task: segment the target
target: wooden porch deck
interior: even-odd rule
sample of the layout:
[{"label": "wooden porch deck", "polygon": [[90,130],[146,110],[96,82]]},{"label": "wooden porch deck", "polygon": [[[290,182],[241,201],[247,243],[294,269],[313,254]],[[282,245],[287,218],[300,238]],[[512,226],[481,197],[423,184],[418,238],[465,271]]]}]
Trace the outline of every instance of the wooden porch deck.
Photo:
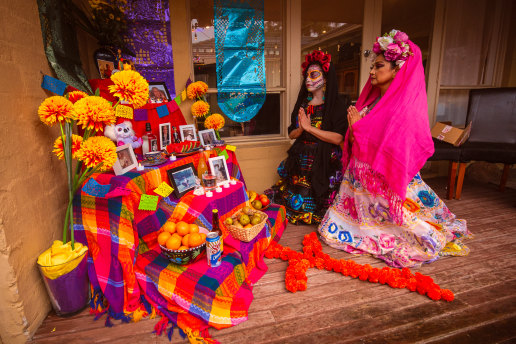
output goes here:
[{"label": "wooden porch deck", "polygon": [[[292,294],[284,288],[284,277],[287,263],[279,260],[267,260],[269,270],[254,288],[255,298],[250,308],[248,321],[232,328],[209,332],[222,343],[516,343],[516,191],[508,188],[504,193],[497,192],[497,185],[469,182],[465,184],[462,200],[447,201],[447,205],[460,218],[468,219],[469,228],[476,237],[466,242],[472,251],[468,257],[447,257],[415,270],[430,276],[443,288],[451,289],[456,297],[453,302],[433,301],[416,293],[361,281],[332,272],[308,269],[308,290]],[[71,318],[59,318],[50,313],[33,338],[34,343],[186,343],[175,330],[171,342],[164,336],[158,337],[151,333],[157,320],[143,320],[137,323],[121,324],[106,328],[102,319],[95,322],[87,310]],[[288,225],[280,244],[300,250],[303,235],[312,231],[314,227]],[[427,181],[442,198],[445,194],[444,179],[435,179]],[[355,262],[368,263],[376,267],[384,267],[385,263],[370,257],[355,257]],[[349,254],[325,246],[324,251],[336,258],[352,258]]]}]

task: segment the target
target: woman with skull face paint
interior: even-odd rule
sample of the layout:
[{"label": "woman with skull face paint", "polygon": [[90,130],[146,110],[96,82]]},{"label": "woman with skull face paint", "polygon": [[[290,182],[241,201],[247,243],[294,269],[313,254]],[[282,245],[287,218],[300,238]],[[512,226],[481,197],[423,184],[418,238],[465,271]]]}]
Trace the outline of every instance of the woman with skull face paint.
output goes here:
[{"label": "woman with skull face paint", "polygon": [[424,73],[420,49],[402,32],[394,30],[377,39],[373,49],[376,55],[371,67],[370,78],[361,93],[356,105],[348,108],[349,131],[346,136],[343,152],[343,178],[338,195],[326,214],[319,228],[320,235],[328,245],[355,254],[371,254],[383,260],[389,265],[400,268],[418,266],[448,255],[466,255],[470,251],[461,241],[471,235],[464,220],[456,219],[443,202],[422,179],[419,172],[434,149],[429,127]]},{"label": "woman with skull face paint", "polygon": [[286,207],[288,220],[292,223],[319,223],[326,210],[333,200],[337,192],[342,178],[341,163],[342,150],[340,146],[347,128],[347,121],[345,113],[346,104],[339,100],[338,93],[337,77],[330,55],[317,50],[306,56],[305,61],[302,66],[304,80],[291,116],[291,124],[288,129],[289,137],[296,140],[289,150],[287,159],[282,162],[278,168],[278,173],[281,179],[270,189],[264,191],[273,201]]}]

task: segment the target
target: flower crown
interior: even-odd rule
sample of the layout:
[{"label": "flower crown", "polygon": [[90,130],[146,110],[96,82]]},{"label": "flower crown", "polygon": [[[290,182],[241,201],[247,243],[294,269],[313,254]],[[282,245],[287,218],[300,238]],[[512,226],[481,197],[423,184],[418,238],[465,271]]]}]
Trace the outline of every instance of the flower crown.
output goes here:
[{"label": "flower crown", "polygon": [[401,68],[410,55],[414,55],[410,51],[410,47],[408,43],[409,38],[407,34],[401,31],[393,29],[389,33],[385,33],[382,37],[377,37],[377,39],[373,46],[373,51],[376,55],[383,54],[387,61],[395,61],[396,65]]},{"label": "flower crown", "polygon": [[311,54],[307,54],[305,57],[305,63],[304,61],[302,65],[303,71],[303,75],[306,75],[307,70],[309,66],[315,63],[319,63],[326,74],[329,70],[331,59],[331,55],[318,50],[314,50]]}]

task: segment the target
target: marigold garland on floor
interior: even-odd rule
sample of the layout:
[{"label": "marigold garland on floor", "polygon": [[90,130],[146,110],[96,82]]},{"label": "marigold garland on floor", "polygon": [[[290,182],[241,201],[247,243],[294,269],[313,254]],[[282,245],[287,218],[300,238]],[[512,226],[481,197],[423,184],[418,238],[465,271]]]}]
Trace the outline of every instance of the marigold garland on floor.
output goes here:
[{"label": "marigold garland on floor", "polygon": [[453,301],[454,297],[453,292],[447,289],[442,289],[435,283],[431,277],[422,274],[418,272],[414,274],[407,268],[401,269],[385,267],[381,269],[372,267],[368,264],[362,265],[350,260],[332,258],[327,254],[322,251],[322,246],[317,236],[316,231],[306,235],[302,241],[303,247],[303,253],[294,251],[288,247],[284,247],[276,242],[272,242],[265,254],[266,258],[278,258],[288,261],[289,265],[286,271],[285,280],[286,289],[292,292],[307,290],[307,280],[306,271],[310,268],[325,269],[329,271],[334,271],[353,278],[358,278],[363,281],[368,281],[374,283],[386,284],[393,288],[406,288],[412,291],[416,291],[422,295],[426,295],[433,300],[438,300]]}]

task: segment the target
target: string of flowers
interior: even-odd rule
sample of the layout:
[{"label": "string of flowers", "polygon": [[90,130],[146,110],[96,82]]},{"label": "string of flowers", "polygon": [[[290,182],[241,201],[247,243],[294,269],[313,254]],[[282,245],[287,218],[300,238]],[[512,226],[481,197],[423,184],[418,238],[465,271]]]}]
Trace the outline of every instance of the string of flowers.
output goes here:
[{"label": "string of flowers", "polygon": [[334,271],[350,277],[373,283],[377,283],[386,284],[393,288],[406,288],[413,292],[416,291],[420,294],[428,296],[431,300],[444,300],[449,302],[453,301],[454,296],[453,292],[447,289],[442,289],[435,283],[431,277],[422,274],[418,272],[414,274],[407,268],[400,269],[385,267],[381,269],[372,267],[368,264],[362,265],[350,260],[332,258],[327,254],[323,253],[321,244],[315,231],[304,236],[302,253],[283,246],[276,242],[272,242],[265,254],[266,258],[278,258],[289,262],[285,277],[285,283],[286,289],[293,293],[307,289],[307,280],[306,271],[310,268],[324,269],[330,271]]},{"label": "string of flowers", "polygon": [[[132,101],[135,108],[140,107],[148,101],[148,83],[139,73],[129,70],[125,70],[114,74],[111,78],[116,85],[110,86],[110,91],[120,99],[114,106],[104,98],[98,96],[98,89],[96,95],[90,95],[81,91],[70,92],[65,96],[53,96],[44,100],[38,109],[38,114],[41,121],[48,126],[59,124],[61,135],[55,139],[53,152],[60,160],[64,160],[67,172],[68,188],[68,202],[63,229],[63,244],[67,243],[67,232],[70,228],[71,250],[75,250],[75,245],[73,226],[72,207],[75,194],[84,181],[94,173],[110,169],[117,160],[116,147],[113,141],[103,136],[94,136],[98,132],[103,132],[105,126],[116,123],[115,110],[121,99]],[[83,136],[73,134],[73,129],[76,124],[84,130]],[[78,161],[73,173],[73,158]]]},{"label": "string of flowers", "polygon": [[192,116],[197,119],[201,119],[205,118],[204,123],[204,127],[207,129],[214,129],[218,140],[220,140],[219,130],[223,128],[225,121],[224,117],[220,114],[216,113],[210,114],[210,106],[206,99],[206,93],[208,89],[208,85],[202,81],[198,81],[192,83],[188,85],[187,90],[187,97],[192,100],[195,100],[191,107]]}]

